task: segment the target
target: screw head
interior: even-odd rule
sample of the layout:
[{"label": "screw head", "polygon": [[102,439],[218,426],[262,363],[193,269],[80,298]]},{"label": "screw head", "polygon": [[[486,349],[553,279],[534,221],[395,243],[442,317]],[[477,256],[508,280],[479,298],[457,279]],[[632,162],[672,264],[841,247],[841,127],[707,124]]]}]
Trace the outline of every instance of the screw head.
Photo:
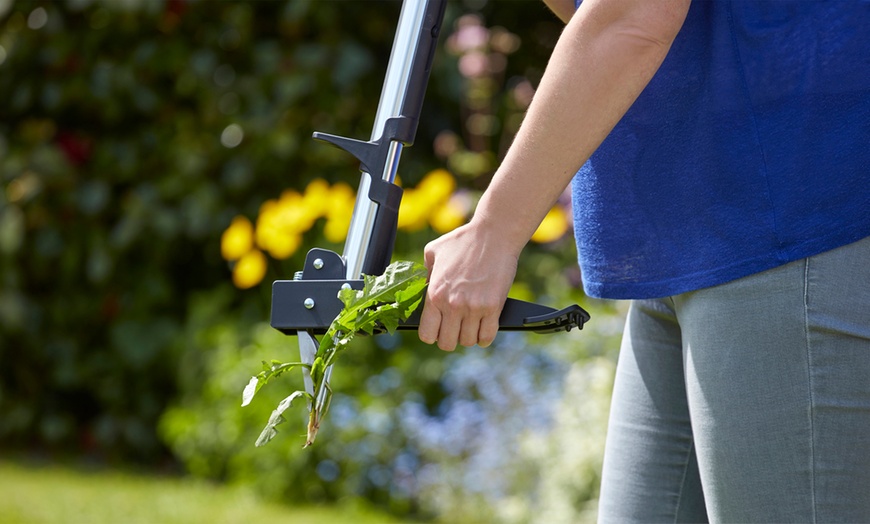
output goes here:
[{"label": "screw head", "polygon": [[351,289],[351,285],[348,283],[346,282],[341,285],[341,289]]},{"label": "screw head", "polygon": [[322,268],[324,266],[324,262],[322,259],[318,258],[313,261],[313,267],[318,270]]},{"label": "screw head", "polygon": [[309,297],[304,300],[303,304],[306,309],[313,309],[315,306],[315,301],[311,298]]}]

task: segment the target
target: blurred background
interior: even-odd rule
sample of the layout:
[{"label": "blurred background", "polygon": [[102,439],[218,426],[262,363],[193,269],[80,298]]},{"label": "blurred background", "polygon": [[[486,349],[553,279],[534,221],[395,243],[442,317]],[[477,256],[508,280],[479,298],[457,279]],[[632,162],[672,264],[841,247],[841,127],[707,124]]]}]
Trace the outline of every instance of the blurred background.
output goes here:
[{"label": "blurred background", "polygon": [[[622,305],[583,297],[566,198],[552,210],[525,251],[511,296],[559,307],[578,302],[593,315],[584,331],[545,336],[502,333],[492,347],[444,353],[418,342],[415,332],[358,339],[335,367],[332,407],[315,445],[303,450],[304,407],[292,407],[278,437],[264,448],[253,444],[278,401],[302,386],[296,372],[267,385],[249,407],[240,408],[242,389],[264,360],[296,360],[296,340],[268,327],[272,280],[291,278],[312,246],[341,252],[359,179],[358,162],[348,154],[309,139],[314,130],[368,140],[401,6],[398,1],[0,0],[0,479],[0,522],[240,522],[261,515],[289,521],[324,522],[592,522],[614,362],[623,320]],[[404,152],[398,175],[405,190],[394,259],[422,260],[423,245],[466,221],[520,123],[563,25],[538,1],[450,0],[414,147]]]}]

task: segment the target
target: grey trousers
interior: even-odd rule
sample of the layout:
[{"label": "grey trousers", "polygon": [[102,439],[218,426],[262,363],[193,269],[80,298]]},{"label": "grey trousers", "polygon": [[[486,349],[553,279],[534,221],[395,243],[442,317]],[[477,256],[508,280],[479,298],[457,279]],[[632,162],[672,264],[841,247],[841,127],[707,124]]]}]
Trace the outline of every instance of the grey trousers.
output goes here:
[{"label": "grey trousers", "polygon": [[599,522],[870,522],[870,237],[861,241],[726,284],[664,299],[633,301],[629,310],[616,375],[604,462],[599,508]]}]

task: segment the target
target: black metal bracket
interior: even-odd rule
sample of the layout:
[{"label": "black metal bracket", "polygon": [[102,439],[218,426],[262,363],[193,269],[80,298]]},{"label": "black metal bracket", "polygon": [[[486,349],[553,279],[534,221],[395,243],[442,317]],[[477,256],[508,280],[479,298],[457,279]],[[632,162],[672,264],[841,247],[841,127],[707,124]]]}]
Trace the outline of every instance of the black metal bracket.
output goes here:
[{"label": "black metal bracket", "polygon": [[374,141],[365,141],[317,132],[312,135],[315,139],[327,142],[348,152],[360,161],[360,169],[369,176],[370,181],[368,198],[379,205],[372,231],[372,236],[369,243],[369,251],[362,271],[367,274],[381,274],[390,261],[397,231],[398,214],[403,192],[399,186],[380,178],[385,169],[390,146],[393,141],[399,141],[405,144],[413,143],[416,126],[416,120],[410,117],[403,116],[387,119],[382,137]]}]

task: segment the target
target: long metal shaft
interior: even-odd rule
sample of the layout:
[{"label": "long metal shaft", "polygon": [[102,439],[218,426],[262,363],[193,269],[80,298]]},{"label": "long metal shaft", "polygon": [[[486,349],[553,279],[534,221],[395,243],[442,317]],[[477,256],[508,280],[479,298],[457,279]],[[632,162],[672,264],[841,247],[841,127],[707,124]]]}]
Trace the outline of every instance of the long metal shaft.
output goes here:
[{"label": "long metal shaft", "polygon": [[[381,137],[387,120],[400,115],[410,80],[414,56],[415,56],[428,0],[405,0],[403,4],[372,131],[371,140],[376,140]],[[343,254],[346,264],[346,279],[360,279],[362,270],[368,250],[378,205],[369,199],[370,176],[378,176],[389,182],[394,182],[403,145],[395,140],[391,145],[387,162],[383,173],[362,173],[352,218],[345,244]]]},{"label": "long metal shaft", "polygon": [[[371,140],[378,140],[383,134],[387,119],[400,116],[411,79],[412,68],[423,26],[428,0],[404,0],[402,7],[383,86],[373,126]],[[362,173],[354,209],[345,244],[343,255],[346,265],[346,279],[360,279],[368,252],[378,207],[369,197],[372,176],[379,176],[390,183],[394,182],[403,145],[400,141],[393,141],[390,145],[388,157],[383,173]],[[323,387],[317,394],[316,407],[321,414],[327,400],[327,388]],[[328,366],[324,374],[324,386],[329,385],[333,366]]]}]

